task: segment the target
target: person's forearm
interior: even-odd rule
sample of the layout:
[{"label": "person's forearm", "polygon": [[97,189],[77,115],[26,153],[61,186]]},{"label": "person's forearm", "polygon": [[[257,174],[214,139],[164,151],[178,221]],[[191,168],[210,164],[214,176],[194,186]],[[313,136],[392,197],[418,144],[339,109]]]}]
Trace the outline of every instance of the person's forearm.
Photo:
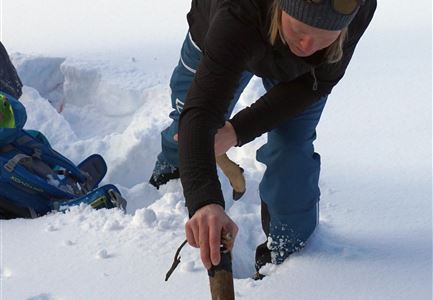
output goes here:
[{"label": "person's forearm", "polygon": [[220,185],[217,174],[214,150],[214,136],[217,130],[217,126],[207,112],[197,108],[186,108],[181,118],[179,128],[179,155],[181,180],[188,209],[191,216],[200,208],[207,204],[216,203],[224,207],[224,201]]},{"label": "person's forearm", "polygon": [[266,132],[268,132],[290,118],[302,113],[306,108],[326,94],[322,94],[314,91],[302,83],[300,79],[289,83],[280,84],[272,89],[249,107],[246,108],[237,113],[229,122],[233,125],[238,139],[238,146],[241,146],[253,140]]},{"label": "person's forearm", "polygon": [[187,205],[190,215],[193,215],[195,211],[206,204],[215,203],[225,206],[216,168],[214,146],[214,137],[218,129],[224,126],[225,122],[224,116],[231,100],[240,77],[241,71],[235,72],[225,72],[221,67],[217,67],[210,58],[204,55],[186,99],[184,108],[179,120],[179,167],[181,180]]}]

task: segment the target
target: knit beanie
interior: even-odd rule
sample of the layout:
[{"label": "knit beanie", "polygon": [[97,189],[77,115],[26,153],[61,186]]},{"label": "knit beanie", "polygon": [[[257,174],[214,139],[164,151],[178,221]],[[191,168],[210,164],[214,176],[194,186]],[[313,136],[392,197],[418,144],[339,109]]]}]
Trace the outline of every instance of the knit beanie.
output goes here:
[{"label": "knit beanie", "polygon": [[[306,0],[279,0],[280,8],[292,17],[308,25],[322,29],[335,31],[340,30],[348,26],[355,16],[359,8],[355,9],[352,14],[346,14],[340,13],[331,5],[333,5],[332,1],[339,1],[337,0],[324,0],[320,1]],[[355,0],[338,0],[341,1],[357,1]],[[313,3],[315,2],[321,2],[319,3]]]}]

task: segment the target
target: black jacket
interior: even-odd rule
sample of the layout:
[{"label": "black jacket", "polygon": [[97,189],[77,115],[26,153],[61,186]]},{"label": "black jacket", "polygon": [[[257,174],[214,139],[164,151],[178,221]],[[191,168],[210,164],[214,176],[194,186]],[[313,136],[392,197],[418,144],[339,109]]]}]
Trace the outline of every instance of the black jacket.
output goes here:
[{"label": "black jacket", "polygon": [[307,58],[296,57],[279,39],[273,47],[269,42],[268,34],[270,23],[270,10],[271,0],[193,0],[191,9],[187,16],[191,34],[195,42],[203,51],[203,56],[187,96],[184,108],[180,118],[179,131],[180,174],[187,206],[191,216],[198,209],[206,204],[217,203],[224,206],[224,201],[217,174],[214,153],[214,136],[218,128],[224,125],[224,117],[243,71],[247,70],[260,77],[275,79],[281,81],[252,105],[236,114],[230,121],[236,131],[240,146],[273,129],[286,120],[302,112],[313,103],[329,93],[343,76],[357,44],[372,19],[376,6],[376,0],[367,0],[349,26],[349,34],[344,46],[344,56],[338,63],[330,64],[322,62],[323,50]]}]

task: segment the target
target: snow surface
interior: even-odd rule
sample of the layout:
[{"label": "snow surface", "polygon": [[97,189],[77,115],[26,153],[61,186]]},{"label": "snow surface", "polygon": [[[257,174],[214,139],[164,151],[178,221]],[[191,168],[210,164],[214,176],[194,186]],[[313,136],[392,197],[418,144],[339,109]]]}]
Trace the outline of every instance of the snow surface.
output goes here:
[{"label": "snow surface", "polygon": [[[55,148],[76,162],[95,152],[104,155],[110,171],[104,181],[116,184],[128,201],[127,215],[115,210],[93,210],[84,206],[32,220],[1,221],[0,266],[0,299],[54,300],[63,299],[209,299],[208,278],[200,262],[198,250],[186,246],[181,254],[183,261],[167,283],[163,281],[177,248],[185,238],[183,228],[187,215],[179,182],[172,182],[158,191],[147,184],[160,145],[159,133],[169,122],[167,115],[170,110],[168,80],[178,58],[180,46],[187,29],[185,17],[190,1],[169,1],[127,0],[121,1],[47,0],[43,1],[5,0],[2,4],[2,41],[9,50],[25,86],[22,100],[28,111],[27,128],[38,129],[46,134]],[[255,246],[265,240],[260,227],[258,185],[265,167],[254,160],[255,150],[267,140],[265,136],[241,148],[231,150],[228,154],[246,170],[247,192],[240,202],[232,203],[229,182],[221,176],[229,214],[241,228],[234,251],[235,290],[238,299],[432,299],[432,148],[431,1],[417,1],[416,10],[411,2],[380,1],[376,16],[357,50],[345,77],[330,98],[319,126],[316,147],[322,158],[320,226],[304,250],[280,266],[265,268],[269,276],[262,281],[252,281]],[[249,104],[263,93],[260,79],[254,78],[242,96],[237,109]]]}]

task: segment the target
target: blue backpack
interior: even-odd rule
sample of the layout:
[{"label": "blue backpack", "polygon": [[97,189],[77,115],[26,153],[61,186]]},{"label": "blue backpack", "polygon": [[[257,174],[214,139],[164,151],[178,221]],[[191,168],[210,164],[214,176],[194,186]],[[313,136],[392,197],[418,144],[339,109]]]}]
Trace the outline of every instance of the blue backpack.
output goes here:
[{"label": "blue backpack", "polygon": [[119,207],[125,211],[126,203],[119,191],[114,185],[109,184],[98,188],[99,184],[105,175],[107,170],[106,164],[103,158],[95,153],[77,165],[53,149],[44,135],[37,131],[23,129],[27,116],[24,106],[13,97],[0,91],[0,218],[6,219],[17,217],[32,218],[40,216],[52,211],[64,211],[72,206],[84,203],[91,205],[94,209]]}]

